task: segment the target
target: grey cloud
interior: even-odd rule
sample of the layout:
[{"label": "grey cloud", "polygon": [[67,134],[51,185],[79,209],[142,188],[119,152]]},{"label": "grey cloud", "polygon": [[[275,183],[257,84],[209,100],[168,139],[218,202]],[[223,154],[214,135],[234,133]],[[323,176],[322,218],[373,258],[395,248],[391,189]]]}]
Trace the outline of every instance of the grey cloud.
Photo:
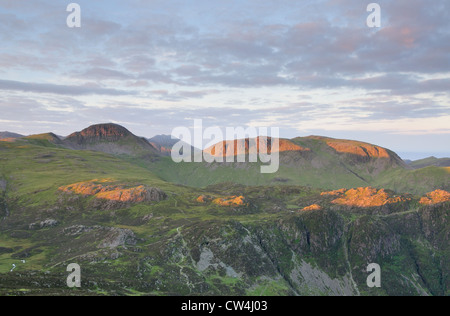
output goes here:
[{"label": "grey cloud", "polygon": [[91,95],[109,95],[113,96],[126,95],[130,95],[135,94],[134,92],[124,91],[113,89],[109,89],[96,87],[80,86],[76,86],[60,85],[52,84],[30,83],[16,81],[6,80],[0,80],[0,90],[17,91],[29,92],[36,93],[46,93],[53,94],[74,96]]},{"label": "grey cloud", "polygon": [[98,80],[119,79],[132,79],[133,77],[123,72],[111,69],[106,68],[96,67],[97,68],[92,68],[88,69],[82,73],[78,74],[78,77],[83,78],[94,79]]},{"label": "grey cloud", "polygon": [[[200,33],[190,15],[186,17],[180,15],[174,18],[178,11],[174,4],[159,3],[161,10],[157,13],[150,10],[155,3],[139,3],[150,12],[146,18],[120,24],[92,14],[86,18],[81,30],[77,32],[64,28],[41,34],[41,51],[53,55],[56,64],[62,65],[64,60],[79,49],[83,55],[102,57],[105,63],[98,62],[97,67],[82,67],[78,72],[82,77],[99,80],[118,79],[148,80],[153,83],[174,84],[185,86],[219,85],[227,87],[260,87],[282,85],[324,88],[345,86],[352,87],[356,83],[351,80],[341,80],[343,76],[358,78],[367,73],[384,73],[409,72],[428,73],[450,71],[450,66],[448,21],[442,12],[450,9],[448,2],[439,0],[431,2],[398,0],[394,2],[382,2],[385,26],[376,33],[365,28],[365,7],[360,1],[344,0],[339,2],[324,1],[319,5],[306,5],[293,6],[291,1],[277,2],[270,1],[258,7],[253,3],[243,3],[239,5],[266,14],[257,16],[249,14],[236,15],[238,10],[232,6],[226,7],[216,24],[206,32]],[[292,23],[296,19],[270,21],[272,12],[285,13],[304,12],[297,22]],[[209,7],[215,5],[202,2],[199,7]],[[420,89],[431,89],[431,85],[422,85]],[[109,66],[113,60],[118,63],[116,67]],[[375,86],[367,81],[367,90]],[[323,5],[329,12],[319,12]]]},{"label": "grey cloud", "polygon": [[208,90],[186,91],[188,90],[183,91],[171,92],[167,90],[154,90],[149,92],[149,97],[155,97],[155,96],[159,99],[167,101],[180,101],[192,99],[201,99],[209,95],[213,94],[222,93],[218,90]]},{"label": "grey cloud", "polygon": [[426,98],[420,98],[411,96],[405,97],[400,101],[394,97],[383,96],[381,97],[375,97],[356,99],[351,100],[340,106],[340,112],[345,115],[347,112],[349,116],[353,113],[365,114],[367,116],[359,118],[362,120],[394,120],[408,118],[426,118],[450,115],[450,106],[441,105],[432,99]]},{"label": "grey cloud", "polygon": [[128,70],[134,72],[138,72],[140,73],[146,70],[147,70],[155,65],[155,59],[144,54],[140,54],[142,55],[136,55],[125,58],[124,63],[124,67]]}]

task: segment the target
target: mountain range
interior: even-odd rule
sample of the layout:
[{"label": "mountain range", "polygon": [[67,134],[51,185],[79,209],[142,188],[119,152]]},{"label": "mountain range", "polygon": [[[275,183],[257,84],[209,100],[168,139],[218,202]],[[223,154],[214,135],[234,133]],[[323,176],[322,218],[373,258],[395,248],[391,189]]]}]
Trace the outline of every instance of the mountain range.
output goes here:
[{"label": "mountain range", "polygon": [[[145,139],[116,124],[98,124],[63,138],[52,133],[28,136],[1,132],[0,154],[0,295],[54,294],[111,295],[449,295],[450,252],[449,243],[450,170],[447,160],[434,158],[407,163],[391,150],[363,142],[315,136],[279,140],[280,168],[276,174],[260,174],[260,167],[263,162],[207,163],[172,162],[170,150],[177,141],[166,135]],[[203,153],[221,157],[247,155],[258,150],[248,138],[241,142],[225,141],[220,146],[205,149]],[[84,285],[81,289],[71,290],[64,286],[67,265],[74,262],[82,265]],[[383,275],[382,288],[368,288],[366,283],[368,263],[381,264]]]}]

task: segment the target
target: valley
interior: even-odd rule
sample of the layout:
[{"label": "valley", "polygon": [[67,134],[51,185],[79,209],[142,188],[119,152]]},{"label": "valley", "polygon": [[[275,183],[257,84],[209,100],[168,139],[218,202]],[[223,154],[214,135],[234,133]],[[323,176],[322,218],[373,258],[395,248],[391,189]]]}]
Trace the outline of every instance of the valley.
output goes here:
[{"label": "valley", "polygon": [[[105,124],[90,127],[63,139],[51,133],[0,142],[0,295],[381,295],[450,295],[449,239],[450,173],[447,167],[431,166],[415,169],[410,167],[392,151],[365,143],[314,136],[283,140],[284,147],[306,149],[280,151],[280,170],[274,174],[260,174],[260,163],[176,163],[159,151],[159,147],[117,125]],[[82,287],[71,289],[66,286],[66,266],[77,262],[82,268]],[[367,288],[367,265],[378,262],[382,269],[382,288]]]}]

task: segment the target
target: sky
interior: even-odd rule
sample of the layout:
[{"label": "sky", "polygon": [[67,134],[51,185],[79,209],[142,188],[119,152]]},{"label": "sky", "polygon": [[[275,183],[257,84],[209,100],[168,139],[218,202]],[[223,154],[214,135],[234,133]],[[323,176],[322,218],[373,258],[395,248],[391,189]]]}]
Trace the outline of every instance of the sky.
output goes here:
[{"label": "sky", "polygon": [[0,129],[27,135],[52,131],[59,135],[67,135],[93,124],[110,122],[120,124],[139,136],[151,137],[158,134],[170,134],[176,126],[192,127],[194,119],[203,119],[204,126],[235,127],[279,127],[281,136],[286,138],[313,135],[362,140],[394,150],[403,158],[416,159],[432,156],[450,158],[450,0],[412,0],[376,1],[381,7],[381,28],[367,27],[367,5],[374,1],[354,0],[181,0],[75,1],[81,6],[81,28],[69,28],[66,23],[69,1],[35,0],[0,0]]}]

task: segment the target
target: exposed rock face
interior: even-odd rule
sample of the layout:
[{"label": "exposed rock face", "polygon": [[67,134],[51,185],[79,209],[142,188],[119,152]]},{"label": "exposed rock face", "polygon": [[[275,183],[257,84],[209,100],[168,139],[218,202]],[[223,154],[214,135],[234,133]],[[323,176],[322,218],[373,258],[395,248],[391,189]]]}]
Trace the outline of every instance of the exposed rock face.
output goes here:
[{"label": "exposed rock face", "polygon": [[48,219],[37,223],[33,223],[29,225],[29,229],[32,230],[38,229],[49,228],[57,226],[60,223],[56,220],[52,219]]},{"label": "exposed rock face", "polygon": [[64,227],[63,233],[64,235],[69,236],[78,236],[84,233],[89,232],[101,226],[92,227],[88,227],[83,225],[75,225],[65,228]]},{"label": "exposed rock face", "polygon": [[[266,138],[259,137],[255,139],[249,139],[229,141],[224,141],[213,146],[209,148],[205,149],[205,153],[213,156],[218,157],[223,156],[223,157],[243,155],[263,153],[269,153],[275,152],[275,148],[272,148],[273,140],[271,137]],[[310,151],[310,149],[299,146],[288,140],[284,139],[279,139],[279,147],[277,151],[278,152],[298,151],[296,152]]]},{"label": "exposed rock face", "polygon": [[326,143],[335,150],[340,153],[344,153],[356,155],[361,157],[374,158],[390,158],[390,156],[386,149],[373,145],[355,141],[345,140],[331,140]]},{"label": "exposed rock face", "polygon": [[249,204],[246,201],[245,197],[241,196],[229,196],[231,197],[222,198],[218,198],[214,200],[213,201],[214,204],[221,206],[244,206]]},{"label": "exposed rock face", "polygon": [[158,189],[154,188],[148,188],[144,186],[139,186],[134,188],[124,189],[120,188],[120,187],[110,191],[106,191],[96,194],[96,197],[99,199],[109,200],[119,202],[125,202],[136,203],[154,201],[158,202],[166,198],[165,193]]},{"label": "exposed rock face", "polygon": [[337,154],[336,158],[340,160],[354,171],[358,174],[362,170],[353,170],[355,166],[366,168],[362,166],[370,166],[370,169],[365,171],[376,175],[385,170],[393,167],[396,168],[409,168],[405,162],[395,153],[387,149],[374,145],[358,141],[337,139],[319,136],[311,136],[304,138],[299,138],[299,140],[306,140],[306,143],[312,140],[321,142],[326,147],[321,147],[331,154]]},{"label": "exposed rock face", "polygon": [[108,248],[113,249],[127,244],[132,245],[136,244],[136,237],[134,233],[128,229],[112,228],[102,228],[106,233],[103,242],[97,247],[102,248]]},{"label": "exposed rock face", "polygon": [[203,195],[199,196],[196,200],[197,202],[202,203],[206,203],[212,200],[211,199],[211,198],[207,196]]},{"label": "exposed rock face", "polygon": [[365,217],[363,217],[358,219],[351,225],[350,232],[352,238],[348,245],[350,256],[354,259],[358,258],[363,260],[366,264],[374,262],[379,258],[386,258],[394,254],[399,252],[401,245],[401,235],[393,230],[386,222],[372,219]]},{"label": "exposed rock face", "polygon": [[322,210],[322,207],[321,206],[317,204],[314,204],[312,205],[304,208],[300,211],[313,211]]},{"label": "exposed rock face", "polygon": [[228,207],[231,206],[248,206],[249,204],[245,197],[243,196],[232,196],[220,198],[217,198],[203,195],[198,197],[196,200],[199,203],[205,204],[211,202],[216,205]]},{"label": "exposed rock face", "polygon": [[100,140],[117,141],[123,138],[133,134],[125,128],[119,125],[113,124],[100,124],[91,126],[79,132],[74,133],[68,136],[66,139],[67,140],[75,141],[76,143],[81,144],[86,141],[102,141]]},{"label": "exposed rock face", "polygon": [[322,193],[322,195],[326,195],[337,196],[338,198],[332,201],[332,203],[342,205],[361,207],[377,207],[382,206],[388,204],[392,204],[406,201],[408,199],[403,197],[397,196],[393,196],[389,193],[383,189],[378,190],[371,187],[352,189],[347,191],[343,190],[340,190]]},{"label": "exposed rock face", "polygon": [[324,196],[340,196],[344,194],[345,194],[346,190],[347,189],[338,189],[340,190],[336,190],[327,192],[322,192],[321,195]]},{"label": "exposed rock face", "polygon": [[114,124],[100,124],[91,126],[79,132],[74,133],[70,135],[63,141],[63,145],[71,149],[82,150],[90,150],[103,152],[118,155],[122,154],[133,155],[153,155],[157,154],[157,149],[146,140],[146,139],[138,137],[122,126]]},{"label": "exposed rock face", "polygon": [[422,197],[420,201],[420,204],[427,205],[432,205],[445,202],[450,201],[450,193],[446,191],[442,190],[435,190],[435,191],[428,193],[426,197]]},{"label": "exposed rock face", "polygon": [[147,187],[142,185],[136,187],[126,188],[120,185],[110,184],[111,180],[106,179],[104,180],[94,180],[86,182],[83,182],[61,187],[58,189],[63,192],[79,194],[86,196],[95,196],[97,199],[118,202],[135,204],[145,202],[158,202],[167,198],[167,196],[161,189]]},{"label": "exposed rock face", "polygon": [[91,239],[99,241],[97,248],[102,249],[106,248],[113,249],[121,246],[130,245],[135,245],[137,241],[135,234],[131,230],[127,229],[100,226],[98,225],[90,227],[82,225],[73,225],[75,226],[68,227],[63,230],[63,234],[66,236],[75,237],[82,236],[80,235],[90,236]]}]

